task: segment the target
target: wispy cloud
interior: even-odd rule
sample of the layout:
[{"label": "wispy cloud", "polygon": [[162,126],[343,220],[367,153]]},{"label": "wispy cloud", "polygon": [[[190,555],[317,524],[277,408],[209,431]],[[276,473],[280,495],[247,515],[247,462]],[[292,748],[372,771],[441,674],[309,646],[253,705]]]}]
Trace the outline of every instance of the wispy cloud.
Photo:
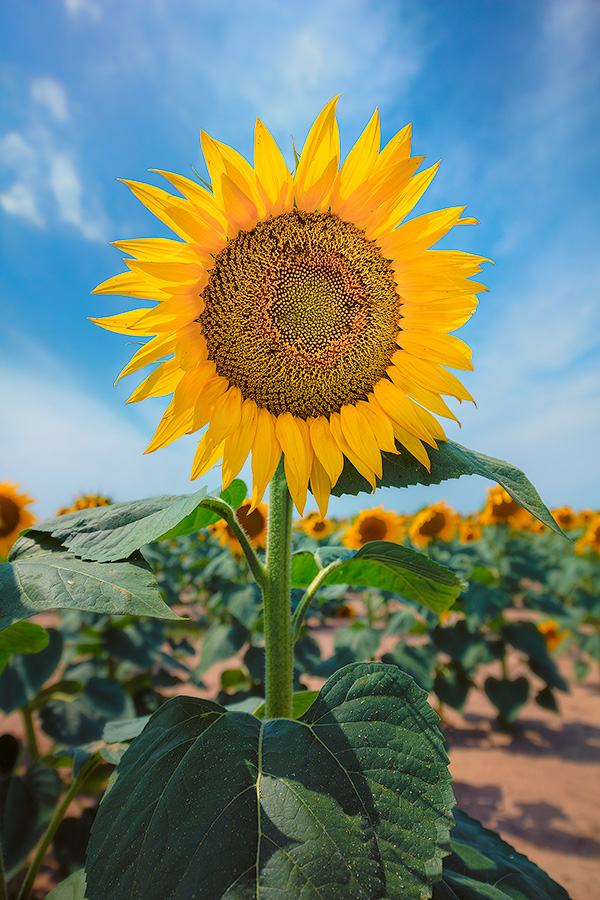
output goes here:
[{"label": "wispy cloud", "polygon": [[29,95],[20,115],[22,128],[0,135],[0,206],[6,214],[20,218],[41,229],[53,221],[62,222],[74,228],[87,240],[103,242],[107,240],[108,219],[97,198],[84,190],[77,157],[69,127],[70,119],[67,91],[55,78],[40,77],[32,80],[29,87]]},{"label": "wispy cloud", "polygon": [[99,21],[102,16],[102,10],[100,5],[92,0],[63,0],[64,7],[69,14],[74,17],[79,16],[84,16],[89,18],[94,21]]}]

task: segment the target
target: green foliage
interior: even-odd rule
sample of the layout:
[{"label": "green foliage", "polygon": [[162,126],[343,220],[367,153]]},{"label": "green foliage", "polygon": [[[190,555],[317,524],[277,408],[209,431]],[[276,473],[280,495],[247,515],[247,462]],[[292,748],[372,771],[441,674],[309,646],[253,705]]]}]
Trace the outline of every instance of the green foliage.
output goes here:
[{"label": "green foliage", "polygon": [[176,618],[160,596],[155,577],[150,567],[138,552],[125,561],[110,563],[85,562],[64,549],[56,540],[44,534],[35,532],[22,536],[13,547],[9,562],[0,565],[0,594],[2,598],[2,611],[0,615],[0,629],[41,612],[59,607],[100,613],[148,615],[166,618]]},{"label": "green foliage", "polygon": [[50,822],[60,795],[60,780],[56,771],[34,761],[22,775],[11,772],[0,775],[0,841],[6,875],[10,878],[19,871],[31,851]]},{"label": "green foliage", "polygon": [[[562,533],[535,489],[522,471],[506,462],[466,448],[452,441],[439,442],[437,450],[427,448],[432,468],[429,472],[403,448],[398,447],[398,454],[382,453],[383,463],[383,477],[377,480],[377,487],[404,487],[417,484],[438,484],[445,480],[458,478],[464,475],[478,475],[496,482],[506,489],[508,493],[533,515],[556,532]],[[343,472],[331,492],[336,496],[364,492],[371,493],[372,488],[346,458]]]},{"label": "green foliage", "polygon": [[426,608],[438,613],[448,609],[460,593],[461,583],[454,573],[406,547],[385,541],[375,541],[366,544],[356,552],[342,548],[325,548],[313,554],[305,550],[292,556],[292,587],[307,587],[323,568],[327,570],[321,585],[350,585],[382,588],[418,603]]},{"label": "green foliage", "polygon": [[262,722],[250,714],[232,713],[209,701],[177,698],[161,708],[124,756],[92,830],[87,871],[89,899],[181,898],[256,897],[259,892],[280,892],[283,884],[291,897],[320,898],[420,898],[430,895],[430,885],[440,877],[442,856],[448,840],[453,800],[442,739],[424,693],[397,669],[380,664],[360,664],[337,671],[299,721],[278,719]]}]

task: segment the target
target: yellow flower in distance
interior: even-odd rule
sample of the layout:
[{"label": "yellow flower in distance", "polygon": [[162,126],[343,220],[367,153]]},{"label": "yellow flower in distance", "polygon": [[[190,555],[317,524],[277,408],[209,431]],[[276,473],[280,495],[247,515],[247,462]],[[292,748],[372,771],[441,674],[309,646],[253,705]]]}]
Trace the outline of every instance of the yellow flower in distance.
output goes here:
[{"label": "yellow flower in distance", "polygon": [[472,516],[469,516],[459,521],[459,538],[462,543],[474,542],[480,539],[482,535],[482,528],[476,517]]},{"label": "yellow flower in distance", "polygon": [[367,543],[373,541],[383,541],[400,542],[405,534],[405,517],[386,511],[381,506],[370,510],[364,510],[360,512],[353,523],[344,533],[342,539],[344,546],[353,549],[358,549]]},{"label": "yellow flower in distance", "polygon": [[113,500],[102,495],[81,495],[74,497],[72,505],[58,509],[54,515],[58,516],[72,512],[104,506],[111,505]]},{"label": "yellow flower in distance", "polygon": [[600,514],[596,514],[595,518],[590,521],[584,533],[578,540],[575,545],[575,549],[578,554],[583,555],[587,550],[591,550],[600,556]]},{"label": "yellow flower in distance", "polygon": [[435,539],[450,541],[456,532],[457,515],[443,500],[425,508],[416,515],[408,528],[408,535],[412,543],[418,547],[424,547]]},{"label": "yellow flower in distance", "polygon": [[319,512],[311,512],[298,523],[298,527],[302,529],[307,535],[317,540],[322,540],[328,537],[335,529],[335,525],[330,519],[322,518]]},{"label": "yellow flower in distance", "polygon": [[26,507],[35,501],[26,494],[18,493],[19,485],[10,481],[0,482],[0,557],[6,557],[21,531],[33,525],[38,519]]},{"label": "yellow flower in distance", "polygon": [[526,512],[517,501],[512,498],[504,488],[499,485],[489,488],[484,507],[479,516],[479,522],[483,525],[491,525],[505,523],[518,523],[521,516],[522,512]]},{"label": "yellow flower in distance", "polygon": [[[267,517],[268,509],[267,504],[259,503],[253,508],[250,500],[247,500],[236,509],[236,518],[247,536],[251,545],[256,549],[262,549],[266,548],[267,528]],[[231,551],[237,556],[241,556],[242,548],[234,533],[226,521],[222,519],[210,526],[210,532],[217,537],[222,545],[228,544]]]},{"label": "yellow flower in distance", "polygon": [[572,633],[568,630],[561,630],[558,625],[554,620],[546,620],[537,624],[537,628],[544,636],[548,650],[552,651],[558,647],[566,637],[567,637]]},{"label": "yellow flower in distance", "polygon": [[341,167],[335,97],[312,125],[293,176],[267,128],[256,121],[253,167],[233,149],[202,133],[201,141],[212,185],[206,187],[180,175],[159,171],[180,195],[134,181],[125,182],[139,199],[180,238],[117,241],[129,270],[97,286],[95,293],[125,295],[152,301],[157,305],[92,321],[110,330],[150,340],[138,349],[119,377],[160,362],[127,401],[173,395],[146,453],[165,446],[185,434],[202,432],[194,458],[191,479],[200,477],[222,458],[222,486],[228,486],[252,453],[253,505],[259,502],[284,452],[286,478],[297,510],[303,511],[309,485],[324,518],[331,492],[347,458],[374,488],[382,470],[382,452],[399,453],[402,446],[429,470],[430,462],[425,447],[447,438],[435,415],[456,419],[441,395],[473,399],[447,367],[472,370],[469,346],[450,334],[469,319],[485,286],[470,280],[485,258],[458,251],[429,249],[456,224],[476,221],[461,217],[464,206],[433,212],[403,222],[434,177],[437,165],[416,174],[423,157],[410,157],[411,128],[405,127],[380,151],[380,124],[377,110]]}]

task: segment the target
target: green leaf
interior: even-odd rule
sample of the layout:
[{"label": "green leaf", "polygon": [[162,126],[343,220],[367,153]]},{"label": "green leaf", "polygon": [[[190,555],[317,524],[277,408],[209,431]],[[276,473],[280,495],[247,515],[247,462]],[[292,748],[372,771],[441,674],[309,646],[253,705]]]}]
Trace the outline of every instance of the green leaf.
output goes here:
[{"label": "green leaf", "polygon": [[[466,448],[452,441],[440,442],[437,450],[428,447],[427,451],[431,462],[430,473],[403,448],[399,448],[399,454],[382,453],[383,463],[383,475],[377,482],[377,487],[404,487],[417,484],[429,485],[466,475],[478,475],[496,482],[505,488],[512,497],[533,515],[557,533],[564,535],[535,489],[523,472],[509,463]],[[331,494],[337,496],[363,492],[372,493],[372,487],[346,459],[344,469]]]},{"label": "green leaf", "polygon": [[442,857],[447,846],[453,800],[441,734],[425,693],[396,668],[376,662],[347,667],[333,675],[302,719],[260,720],[252,715],[231,712],[211,701],[179,697],[165,703],[124,755],[94,824],[88,851],[88,900],[190,900],[255,900],[259,895],[307,900],[418,900],[431,896],[431,885],[440,878]]},{"label": "green leaf", "polygon": [[[197,531],[218,520],[220,516],[208,509],[203,502],[207,497],[206,487],[191,495],[168,495],[100,507],[69,513],[36,525],[26,533],[32,538],[38,533],[48,533],[79,558],[101,562],[109,562],[127,559],[144,545],[159,540],[170,539]],[[243,482],[236,480],[222,496],[224,500],[239,504],[244,499],[246,488]]]},{"label": "green leaf", "polygon": [[63,641],[60,632],[54,629],[49,629],[47,633],[49,643],[43,650],[35,654],[13,655],[0,677],[0,707],[4,712],[9,713],[24,706],[35,699],[45,682],[53,675],[62,655]]},{"label": "green leaf", "polygon": [[[316,699],[318,695],[318,691],[303,690],[294,692],[292,696],[292,719],[300,719]],[[264,701],[259,704],[256,708],[248,711],[252,711],[254,715],[260,718],[264,718],[266,709]]]},{"label": "green leaf", "polygon": [[85,871],[81,869],[72,874],[65,880],[58,885],[46,896],[46,900],[85,900],[86,886]]},{"label": "green leaf", "polygon": [[[420,553],[398,544],[384,541],[374,541],[366,544],[354,553],[344,549],[341,559],[328,563],[331,567],[323,580],[322,584],[347,584],[355,586],[375,587],[396,593],[439,614],[449,608],[460,594],[461,582],[454,573]],[[320,570],[316,559],[311,553],[304,551],[292,555],[292,587],[307,587]]]},{"label": "green leaf", "polygon": [[109,563],[87,562],[73,556],[49,536],[37,535],[37,542],[28,534],[19,539],[13,550],[12,561],[0,566],[0,595],[2,599],[2,610],[0,614],[0,629],[49,609],[65,608],[97,613],[143,615],[172,619],[178,618],[162,600],[155,577],[150,567],[139,553],[126,561]]},{"label": "green leaf", "polygon": [[513,680],[506,678],[499,679],[489,676],[484,683],[484,690],[490,700],[497,709],[501,721],[510,724],[515,721],[521,709],[528,701],[530,686],[526,677],[521,676]]},{"label": "green leaf", "polygon": [[23,776],[10,775],[0,779],[0,839],[6,874],[9,879],[16,874],[25,862],[30,850],[34,847],[50,822],[60,795],[61,785],[60,778],[55,770],[34,762]]},{"label": "green leaf", "polygon": [[497,834],[487,829],[483,825],[460,810],[454,810],[456,824],[451,833],[451,855],[445,859],[442,880],[433,887],[433,900],[570,900],[567,892],[527,858],[501,839]]},{"label": "green leaf", "polygon": [[48,645],[49,639],[48,632],[42,627],[33,623],[22,621],[14,624],[0,633],[0,654],[5,655],[37,653],[42,650]]},{"label": "green leaf", "polygon": [[215,663],[231,658],[241,649],[248,637],[248,632],[244,627],[237,623],[231,625],[218,623],[209,628],[202,641],[200,661],[193,674],[193,679],[201,679],[202,675]]},{"label": "green leaf", "polygon": [[150,720],[150,716],[139,717],[112,721],[108,721],[104,727],[102,738],[106,743],[118,743],[131,740],[139,735]]}]

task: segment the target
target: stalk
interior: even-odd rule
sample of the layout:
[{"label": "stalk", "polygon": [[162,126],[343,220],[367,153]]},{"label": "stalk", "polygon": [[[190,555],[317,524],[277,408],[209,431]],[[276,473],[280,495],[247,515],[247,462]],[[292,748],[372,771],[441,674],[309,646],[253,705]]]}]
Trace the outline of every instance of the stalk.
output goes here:
[{"label": "stalk", "polygon": [[18,900],[28,900],[39,869],[44,859],[49,846],[70,804],[79,791],[90,774],[102,761],[100,754],[96,753],[82,768],[73,781],[63,800],[57,808],[32,861],[18,896]]},{"label": "stalk", "polygon": [[270,485],[269,494],[266,568],[266,578],[263,586],[266,664],[265,683],[265,712],[267,718],[292,718],[293,644],[291,629],[291,536],[292,502],[287,485],[282,457]]}]

